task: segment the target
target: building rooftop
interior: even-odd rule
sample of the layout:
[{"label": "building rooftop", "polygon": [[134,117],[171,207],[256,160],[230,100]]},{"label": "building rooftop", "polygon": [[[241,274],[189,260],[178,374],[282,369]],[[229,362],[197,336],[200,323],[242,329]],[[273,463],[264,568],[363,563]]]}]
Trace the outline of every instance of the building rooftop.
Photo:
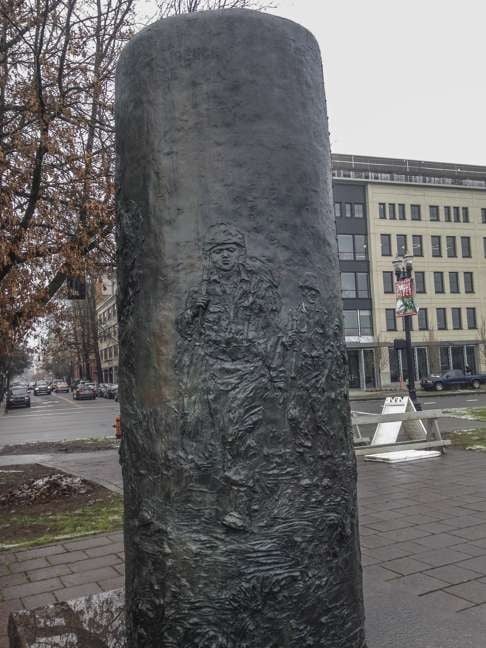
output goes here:
[{"label": "building rooftop", "polygon": [[486,166],[469,165],[415,160],[340,154],[332,154],[333,179],[350,179],[355,181],[385,183],[434,185],[486,190]]}]

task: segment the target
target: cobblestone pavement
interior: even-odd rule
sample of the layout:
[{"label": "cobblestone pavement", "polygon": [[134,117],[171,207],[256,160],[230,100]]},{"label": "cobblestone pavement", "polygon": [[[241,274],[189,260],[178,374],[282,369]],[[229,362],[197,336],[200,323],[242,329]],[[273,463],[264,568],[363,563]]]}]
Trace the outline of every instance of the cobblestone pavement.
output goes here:
[{"label": "cobblestone pavement", "polygon": [[[446,456],[423,462],[389,465],[359,461],[359,492],[362,559],[368,615],[372,622],[370,648],[413,648],[438,646],[442,648],[484,648],[486,620],[486,454],[452,449]],[[10,611],[21,608],[31,608],[123,586],[123,544],[120,532],[93,536],[25,551],[0,552],[0,648],[7,648],[6,625]],[[424,624],[440,624],[442,632],[451,638],[455,628],[469,636],[459,644],[441,638],[439,643],[410,641],[410,636],[400,643],[396,635],[400,614],[388,611],[385,619],[378,610],[395,597],[397,607],[406,602],[409,621],[420,618]],[[109,469],[112,483],[120,481],[112,462]],[[116,453],[103,453],[107,461],[116,461]],[[83,469],[78,466],[76,472],[82,475]],[[482,629],[482,639],[477,638]]]}]

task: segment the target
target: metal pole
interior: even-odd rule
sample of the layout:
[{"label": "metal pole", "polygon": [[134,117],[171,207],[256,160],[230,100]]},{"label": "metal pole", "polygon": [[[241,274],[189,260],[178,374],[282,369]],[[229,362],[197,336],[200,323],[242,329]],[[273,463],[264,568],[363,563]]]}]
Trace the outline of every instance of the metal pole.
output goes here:
[{"label": "metal pole", "polygon": [[407,366],[408,378],[407,385],[409,396],[417,411],[421,411],[422,407],[417,398],[415,387],[415,363],[411,340],[411,315],[404,317],[405,322],[405,334],[406,346]]}]

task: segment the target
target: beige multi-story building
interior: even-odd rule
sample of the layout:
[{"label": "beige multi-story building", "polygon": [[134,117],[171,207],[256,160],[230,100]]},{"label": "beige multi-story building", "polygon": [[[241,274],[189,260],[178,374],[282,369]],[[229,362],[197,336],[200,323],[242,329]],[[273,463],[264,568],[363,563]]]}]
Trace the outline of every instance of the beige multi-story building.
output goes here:
[{"label": "beige multi-story building", "polygon": [[98,382],[111,383],[118,383],[118,364],[119,360],[118,341],[117,307],[116,300],[116,282],[107,278],[103,278],[99,291],[97,307],[98,337],[98,342],[102,371],[102,376]]},{"label": "beige multi-story building", "polygon": [[412,254],[419,314],[412,317],[413,325],[412,337],[417,379],[429,373],[437,373],[455,368],[486,372],[486,167],[435,163],[341,155],[333,155],[335,207],[342,280],[345,328],[352,386],[366,388],[398,382],[407,376],[405,352],[394,349],[394,341],[403,337],[403,319],[396,317],[393,265],[395,255]]}]

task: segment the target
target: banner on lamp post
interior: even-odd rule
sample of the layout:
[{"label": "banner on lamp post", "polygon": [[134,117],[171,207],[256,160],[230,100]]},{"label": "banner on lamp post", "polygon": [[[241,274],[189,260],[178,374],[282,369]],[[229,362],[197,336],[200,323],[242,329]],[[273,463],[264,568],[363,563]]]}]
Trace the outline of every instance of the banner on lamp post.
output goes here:
[{"label": "banner on lamp post", "polygon": [[417,314],[418,308],[415,302],[415,288],[413,279],[410,277],[399,279],[395,282],[396,305],[396,315],[399,317],[403,317]]}]

